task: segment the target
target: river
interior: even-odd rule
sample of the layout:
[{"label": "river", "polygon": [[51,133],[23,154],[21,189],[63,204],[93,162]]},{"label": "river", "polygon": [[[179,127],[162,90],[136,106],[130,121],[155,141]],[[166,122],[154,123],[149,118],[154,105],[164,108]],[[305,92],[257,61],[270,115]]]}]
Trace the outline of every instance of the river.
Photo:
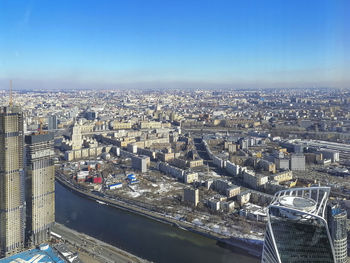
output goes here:
[{"label": "river", "polygon": [[141,257],[154,262],[165,263],[184,263],[205,262],[226,263],[230,262],[249,263],[257,263],[259,260],[249,255],[244,251],[220,244],[216,241],[191,232],[182,230],[175,227],[152,220],[148,218],[95,202],[72,192],[58,183],[56,183],[56,221],[69,227],[77,231],[82,232]]}]

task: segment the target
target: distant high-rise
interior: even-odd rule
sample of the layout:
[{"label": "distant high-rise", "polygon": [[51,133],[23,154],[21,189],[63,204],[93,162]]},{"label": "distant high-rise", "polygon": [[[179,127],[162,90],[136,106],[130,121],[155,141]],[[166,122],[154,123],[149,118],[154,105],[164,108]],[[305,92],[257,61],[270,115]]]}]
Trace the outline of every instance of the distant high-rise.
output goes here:
[{"label": "distant high-rise", "polygon": [[24,192],[23,152],[23,114],[19,107],[13,106],[11,102],[9,106],[0,108],[0,256],[6,256],[20,252],[24,246],[25,211]]},{"label": "distant high-rise", "polygon": [[53,116],[49,116],[48,119],[48,130],[53,130],[57,129],[57,116],[55,115],[51,115]]},{"label": "distant high-rise", "polygon": [[82,138],[81,127],[79,125],[75,124],[74,125],[72,129],[72,133],[71,137],[72,143],[72,150],[78,150],[82,148],[83,141]]},{"label": "distant high-rise", "polygon": [[85,118],[88,120],[95,120],[97,117],[98,116],[97,112],[93,111],[90,110],[90,111],[85,112]]},{"label": "distant high-rise", "polygon": [[26,244],[29,246],[38,245],[48,240],[49,235],[49,230],[55,220],[55,202],[54,167],[52,158],[54,153],[53,148],[53,142],[54,138],[53,133],[45,132],[40,131],[40,132],[25,136],[26,148],[26,230]]},{"label": "distant high-rise", "polygon": [[262,259],[262,263],[282,263],[287,262],[291,263],[310,262],[324,262],[335,263],[335,253],[325,217],[325,210],[330,190],[330,187],[311,187],[309,188],[294,188],[277,192],[274,197],[268,209],[268,220],[264,244]]},{"label": "distant high-rise", "polygon": [[336,263],[344,263],[348,262],[347,259],[347,214],[346,210],[341,209],[339,204],[328,203],[327,208],[327,218],[330,235],[332,239],[335,253]]}]

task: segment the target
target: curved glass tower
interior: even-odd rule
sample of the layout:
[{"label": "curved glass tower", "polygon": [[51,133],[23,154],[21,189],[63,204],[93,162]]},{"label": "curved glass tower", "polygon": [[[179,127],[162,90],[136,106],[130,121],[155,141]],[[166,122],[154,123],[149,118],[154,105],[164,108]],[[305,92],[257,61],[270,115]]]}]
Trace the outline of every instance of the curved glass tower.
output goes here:
[{"label": "curved glass tower", "polygon": [[325,210],[330,190],[330,187],[312,187],[308,188],[294,188],[277,192],[269,207],[268,216],[268,220],[264,244],[262,259],[262,263],[307,262],[335,262],[333,246],[325,217]]}]

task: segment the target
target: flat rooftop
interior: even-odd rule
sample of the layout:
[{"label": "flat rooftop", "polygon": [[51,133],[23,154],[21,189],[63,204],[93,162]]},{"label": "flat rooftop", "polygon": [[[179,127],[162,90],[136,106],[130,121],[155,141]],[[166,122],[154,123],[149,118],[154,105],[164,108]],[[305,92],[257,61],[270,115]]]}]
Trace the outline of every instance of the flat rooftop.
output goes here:
[{"label": "flat rooftop", "polygon": [[287,207],[299,210],[305,212],[311,212],[315,210],[317,205],[316,201],[315,201],[312,199],[303,197],[289,196],[283,196],[279,198],[278,201],[281,206]]},{"label": "flat rooftop", "polygon": [[49,263],[65,263],[65,261],[59,257],[57,253],[48,245],[41,245],[40,248],[28,250],[9,257],[4,258],[0,260],[0,263],[24,262]]}]

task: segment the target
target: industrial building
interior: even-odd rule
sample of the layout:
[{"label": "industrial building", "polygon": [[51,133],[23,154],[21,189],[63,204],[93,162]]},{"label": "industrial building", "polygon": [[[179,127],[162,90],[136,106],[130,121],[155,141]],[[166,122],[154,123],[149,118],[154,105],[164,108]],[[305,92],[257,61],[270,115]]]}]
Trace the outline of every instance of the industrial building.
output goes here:
[{"label": "industrial building", "polygon": [[23,152],[23,114],[20,107],[12,106],[10,102],[10,106],[0,108],[0,147],[1,151],[0,156],[0,256],[7,256],[22,251],[24,247],[25,215],[24,190]]},{"label": "industrial building", "polygon": [[339,152],[337,151],[326,149],[322,149],[321,148],[320,153],[322,153],[324,159],[330,159],[332,163],[337,162],[339,162]]},{"label": "industrial building", "polygon": [[25,238],[27,246],[38,245],[48,240],[50,227],[54,224],[55,220],[55,168],[52,160],[54,153],[53,147],[54,135],[51,133],[40,131],[40,132],[25,136],[26,150],[26,185],[25,183],[26,191],[26,236]]}]

